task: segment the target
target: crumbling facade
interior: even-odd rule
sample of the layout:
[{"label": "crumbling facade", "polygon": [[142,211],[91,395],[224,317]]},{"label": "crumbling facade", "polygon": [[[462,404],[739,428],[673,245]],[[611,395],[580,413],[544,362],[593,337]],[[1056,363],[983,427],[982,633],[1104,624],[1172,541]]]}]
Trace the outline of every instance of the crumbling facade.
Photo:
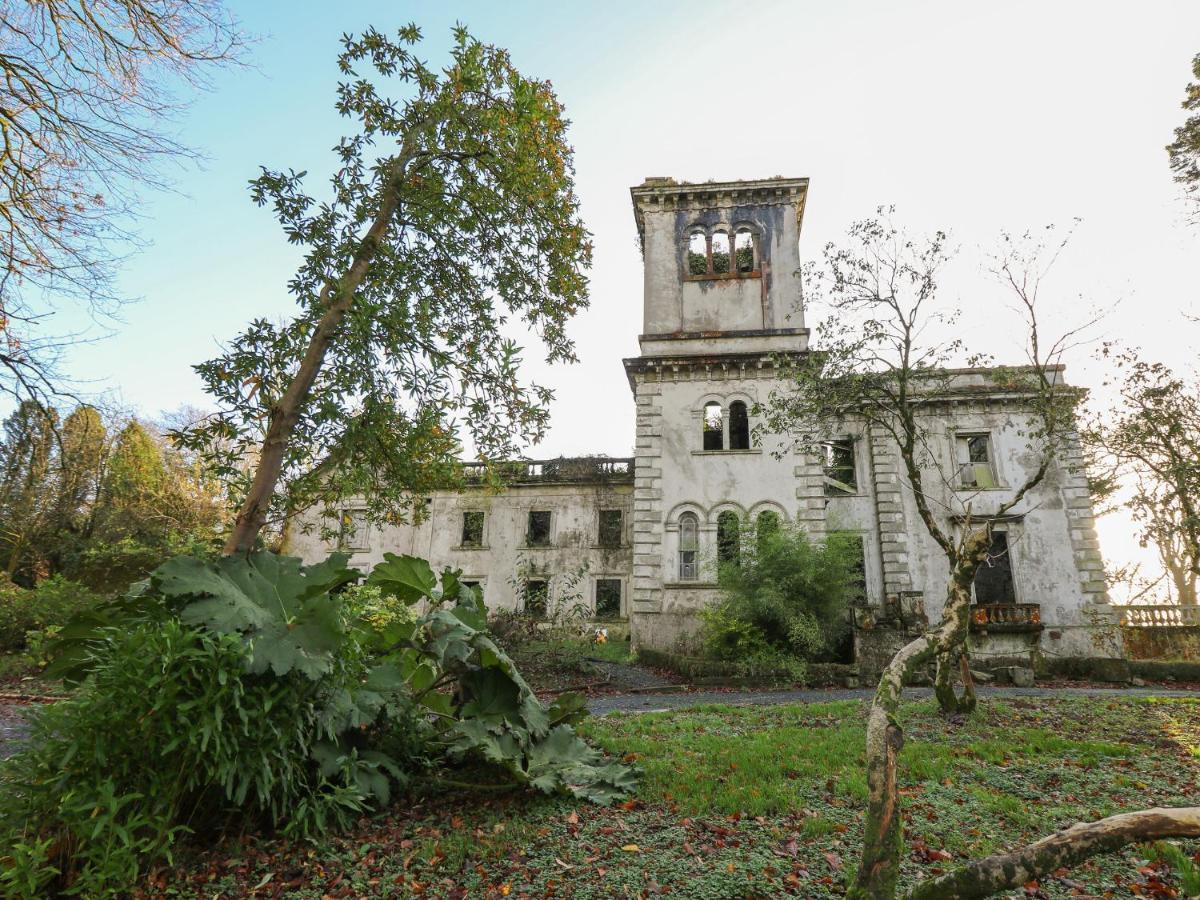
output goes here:
[{"label": "crumbling facade", "polygon": [[[488,606],[552,614],[582,608],[628,619],[635,644],[669,651],[698,628],[698,611],[716,598],[716,564],[740,524],[798,523],[817,539],[834,529],[860,536],[867,607],[858,616],[866,630],[895,612],[938,619],[946,586],[947,562],[919,519],[896,446],[883,434],[864,428],[830,437],[823,456],[801,453],[780,439],[758,435],[753,409],[781,384],[774,360],[808,351],[798,253],[808,179],[691,184],[651,178],[631,191],[644,258],[644,306],[639,355],[623,361],[637,410],[634,459],[534,462],[499,496],[481,487],[431,496],[428,519],[421,525],[374,530],[364,522],[353,533],[354,563],[370,566],[386,551],[417,554],[463,570],[465,579],[481,583]],[[1020,506],[997,525],[992,560],[977,580],[973,625],[976,656],[1102,656],[1120,651],[1099,635],[1111,620],[1088,488],[1073,450]],[[977,515],[1000,505],[1023,480],[1031,465],[1022,400],[996,389],[985,371],[954,371],[952,396],[930,412],[938,439],[930,449],[949,529],[968,495]],[[305,557],[319,558],[331,547],[310,534],[296,545]]]}]

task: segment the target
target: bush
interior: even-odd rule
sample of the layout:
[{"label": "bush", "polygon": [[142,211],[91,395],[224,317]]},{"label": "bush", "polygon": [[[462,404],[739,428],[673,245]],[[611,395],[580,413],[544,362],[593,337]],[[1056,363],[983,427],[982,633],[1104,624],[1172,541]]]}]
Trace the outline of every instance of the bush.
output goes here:
[{"label": "bush", "polygon": [[18,587],[7,581],[0,582],[0,652],[19,652],[27,647],[30,633],[60,627],[80,612],[98,603],[101,598],[83,585],[56,575],[42,581],[32,590]]},{"label": "bush", "polygon": [[744,530],[739,544],[744,549],[739,559],[719,565],[719,582],[723,596],[720,602],[702,611],[704,649],[715,658],[738,661],[761,671],[789,660],[836,661],[850,633],[848,606],[860,593],[861,545],[856,537],[830,534],[824,543],[811,542],[801,528],[791,525],[756,535],[752,530]]},{"label": "bush", "polygon": [[[35,718],[30,744],[1,770],[5,795],[2,832],[10,845],[27,847],[26,865],[9,868],[1,878],[23,886],[72,870],[70,893],[90,896],[135,883],[143,860],[168,853],[178,833],[196,828],[209,829],[234,814],[250,824],[281,826],[286,831],[307,835],[346,821],[364,808],[366,797],[345,766],[327,773],[316,763],[315,752],[330,737],[325,705],[330,694],[363,678],[365,665],[351,657],[318,683],[295,673],[285,678],[246,675],[250,649],[237,635],[216,635],[171,618],[164,623],[144,623],[127,632],[110,629],[99,662],[80,697],[51,706]],[[32,851],[49,840],[57,856],[38,860]]]},{"label": "bush", "polygon": [[[546,792],[564,791],[602,804],[627,794],[635,784],[632,770],[618,763],[604,763],[569,727],[582,713],[582,698],[566,696],[546,710],[486,631],[481,599],[448,571],[439,582],[425,561],[388,555],[364,587],[344,589],[360,576],[339,553],[317,566],[263,552],[211,562],[190,557],[171,559],[122,600],[93,609],[63,628],[64,675],[84,679],[78,696],[35,714],[31,741],[0,768],[0,847],[13,848],[0,858],[0,886],[11,897],[60,891],[88,896],[126,892],[151,862],[169,856],[181,833],[218,827],[230,819],[304,838],[344,825],[428,768],[471,764]],[[432,610],[418,620],[409,607],[427,601]]]}]

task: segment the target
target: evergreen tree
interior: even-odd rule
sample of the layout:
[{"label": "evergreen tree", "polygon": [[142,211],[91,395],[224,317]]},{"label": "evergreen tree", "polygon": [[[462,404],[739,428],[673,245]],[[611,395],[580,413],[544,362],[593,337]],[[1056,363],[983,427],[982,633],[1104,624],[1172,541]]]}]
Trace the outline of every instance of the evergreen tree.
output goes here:
[{"label": "evergreen tree", "polygon": [[42,565],[36,551],[38,540],[47,520],[50,474],[55,450],[58,413],[52,408],[47,409],[32,401],[25,401],[4,422],[4,440],[0,447],[0,548],[3,552],[0,561],[6,574],[19,583],[32,583]]}]

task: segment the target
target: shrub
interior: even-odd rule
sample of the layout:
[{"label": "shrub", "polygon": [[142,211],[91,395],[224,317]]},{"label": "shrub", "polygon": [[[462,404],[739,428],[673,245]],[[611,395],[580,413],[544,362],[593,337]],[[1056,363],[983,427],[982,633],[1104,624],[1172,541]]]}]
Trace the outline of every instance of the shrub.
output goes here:
[{"label": "shrub", "polygon": [[[30,744],[0,770],[5,794],[2,843],[29,849],[0,876],[10,883],[26,885],[71,870],[70,893],[92,896],[135,883],[143,861],[167,854],[180,831],[213,827],[234,814],[251,823],[283,826],[285,831],[309,834],[346,821],[365,807],[366,797],[347,767],[321,768],[314,753],[329,738],[327,696],[360,680],[366,666],[351,657],[319,683],[295,673],[285,678],[246,675],[251,650],[237,635],[217,635],[175,620],[137,626],[131,631],[109,630],[103,637],[106,646],[81,696],[49,707],[35,717]],[[48,845],[53,855],[39,860],[31,850]]]},{"label": "shrub", "polygon": [[705,650],[718,658],[737,661],[774,659],[829,660],[837,657],[850,631],[848,605],[859,593],[861,546],[855,537],[832,534],[823,542],[811,542],[803,530],[794,525],[756,534],[747,528],[742,535],[740,559],[723,562],[718,569],[722,600],[703,611]]},{"label": "shrub", "polygon": [[[565,696],[549,709],[542,706],[501,649],[488,637],[481,598],[448,570],[439,582],[425,561],[387,554],[364,588],[342,589],[360,577],[339,553],[315,565],[265,552],[210,561],[182,556],[164,564],[120,601],[97,607],[66,626],[61,641],[67,674],[84,679],[79,695],[35,715],[31,742],[0,768],[0,847],[14,848],[0,859],[0,884],[10,896],[59,890],[89,896],[113,893],[133,886],[148,863],[170,855],[179,834],[232,819],[306,837],[341,826],[435,763],[443,769],[469,763],[503,773],[506,782],[608,803],[633,789],[633,771],[619,763],[606,763],[570,729],[582,712],[582,698]],[[422,600],[431,611],[417,619],[409,607]]]},{"label": "shrub", "polygon": [[101,598],[83,585],[56,575],[42,581],[32,590],[18,587],[10,582],[0,582],[0,652],[15,652],[27,648],[28,632],[39,632],[60,627],[75,615],[99,602]]}]

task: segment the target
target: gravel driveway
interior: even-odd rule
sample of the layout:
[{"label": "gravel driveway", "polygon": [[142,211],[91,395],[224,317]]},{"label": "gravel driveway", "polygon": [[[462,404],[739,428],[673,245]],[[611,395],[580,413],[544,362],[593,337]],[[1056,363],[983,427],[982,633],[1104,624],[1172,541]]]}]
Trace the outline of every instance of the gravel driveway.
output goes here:
[{"label": "gravel driveway", "polygon": [[[589,700],[588,707],[593,714],[602,715],[615,711],[642,712],[685,708],[709,704],[748,705],[773,705],[791,703],[810,703],[840,700],[865,700],[871,697],[873,689],[859,688],[855,689],[811,689],[748,691],[691,691],[655,694],[630,694],[599,697]],[[1030,688],[978,686],[976,691],[980,697],[1046,697],[1099,696],[1200,698],[1199,691],[1151,688],[1034,687]],[[931,688],[910,688],[905,691],[905,699],[920,699],[932,696]]]}]

